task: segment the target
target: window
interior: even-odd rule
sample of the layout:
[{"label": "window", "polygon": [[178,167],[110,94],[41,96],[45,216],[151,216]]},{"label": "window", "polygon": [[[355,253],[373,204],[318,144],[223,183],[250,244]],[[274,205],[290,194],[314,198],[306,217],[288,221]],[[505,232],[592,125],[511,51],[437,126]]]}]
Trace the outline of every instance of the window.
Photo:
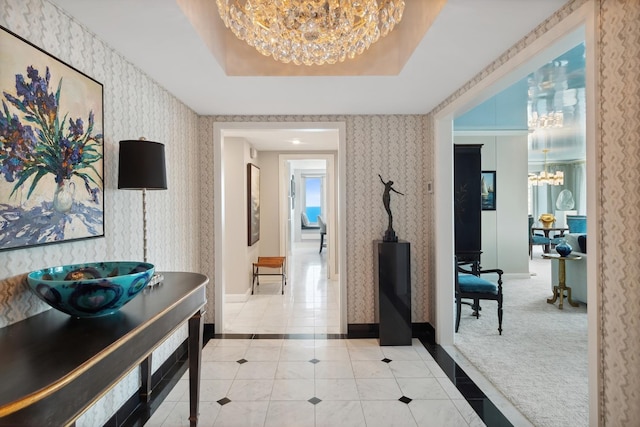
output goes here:
[{"label": "window", "polygon": [[304,188],[304,209],[311,224],[317,224],[317,217],[322,214],[322,177],[316,176],[303,176]]}]

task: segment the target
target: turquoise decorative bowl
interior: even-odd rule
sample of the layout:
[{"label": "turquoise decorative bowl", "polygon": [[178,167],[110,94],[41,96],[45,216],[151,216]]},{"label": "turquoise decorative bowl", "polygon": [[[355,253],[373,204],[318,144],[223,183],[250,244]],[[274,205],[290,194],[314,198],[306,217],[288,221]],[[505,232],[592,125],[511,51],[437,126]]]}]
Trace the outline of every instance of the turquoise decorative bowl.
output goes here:
[{"label": "turquoise decorative bowl", "polygon": [[32,291],[41,299],[57,310],[75,317],[84,318],[96,317],[108,315],[117,311],[132,299],[147,286],[154,273],[154,265],[149,263],[129,261],[88,263],[53,267],[31,272],[27,276],[27,281]]}]

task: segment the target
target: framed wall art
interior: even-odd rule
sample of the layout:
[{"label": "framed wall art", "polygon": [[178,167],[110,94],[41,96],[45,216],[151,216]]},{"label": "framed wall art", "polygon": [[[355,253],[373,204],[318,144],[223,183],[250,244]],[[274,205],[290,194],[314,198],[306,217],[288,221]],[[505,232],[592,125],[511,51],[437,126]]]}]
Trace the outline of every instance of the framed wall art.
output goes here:
[{"label": "framed wall art", "polygon": [[248,201],[248,247],[253,245],[260,239],[260,169],[255,165],[251,163],[247,163]]},{"label": "framed wall art", "polygon": [[481,186],[481,200],[482,210],[496,210],[496,171],[482,171]]},{"label": "framed wall art", "polygon": [[103,95],[102,84],[6,29],[0,26],[0,97],[1,101],[0,120],[0,251],[104,236]]}]

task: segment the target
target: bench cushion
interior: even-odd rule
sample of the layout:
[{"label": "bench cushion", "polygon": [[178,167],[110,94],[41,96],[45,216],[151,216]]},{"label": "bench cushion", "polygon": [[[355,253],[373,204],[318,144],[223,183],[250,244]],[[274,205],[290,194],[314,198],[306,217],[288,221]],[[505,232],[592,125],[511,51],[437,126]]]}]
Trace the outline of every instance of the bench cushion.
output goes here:
[{"label": "bench cushion", "polygon": [[481,278],[472,274],[463,273],[459,273],[458,281],[462,292],[474,292],[491,293],[497,296],[498,288],[496,284],[487,280]]}]

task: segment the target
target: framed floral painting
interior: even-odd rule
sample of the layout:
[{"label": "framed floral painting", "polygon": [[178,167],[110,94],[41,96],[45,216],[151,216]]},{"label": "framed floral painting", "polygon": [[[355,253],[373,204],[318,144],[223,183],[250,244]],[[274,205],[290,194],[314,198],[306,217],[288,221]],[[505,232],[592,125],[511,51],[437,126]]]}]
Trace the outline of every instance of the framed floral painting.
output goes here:
[{"label": "framed floral painting", "polygon": [[0,251],[104,236],[103,87],[100,83],[4,28],[0,26]]}]

